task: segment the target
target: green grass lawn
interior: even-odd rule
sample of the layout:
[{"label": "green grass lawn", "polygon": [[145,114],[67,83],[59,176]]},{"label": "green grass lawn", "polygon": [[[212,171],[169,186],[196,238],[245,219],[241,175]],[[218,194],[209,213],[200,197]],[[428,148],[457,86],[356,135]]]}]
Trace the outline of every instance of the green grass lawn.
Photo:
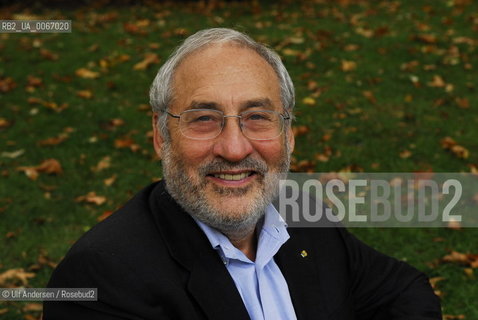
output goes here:
[{"label": "green grass lawn", "polygon": [[[58,9],[32,6],[27,9],[0,7],[0,19],[20,19],[19,15],[35,18],[73,20],[73,32],[68,34],[0,34],[0,273],[19,268],[32,275],[25,283],[13,278],[6,284],[44,287],[54,266],[77,238],[97,222],[102,215],[117,208],[144,186],[161,177],[161,169],[152,147],[148,90],[158,68],[180,41],[197,30],[208,27],[234,27],[268,44],[280,53],[296,85],[296,125],[297,133],[293,170],[323,172],[345,170],[373,172],[468,172],[478,170],[478,2],[465,0],[372,1],[218,2],[210,6],[193,3],[82,7]],[[409,262],[433,278],[443,277],[436,285],[441,294],[444,314],[450,319],[478,319],[478,272],[463,265],[441,263],[440,259],[451,251],[478,254],[478,229],[353,229],[354,233],[379,250]],[[2,319],[36,319],[40,311],[29,311],[25,303],[1,302],[0,313]],[[61,165],[61,172],[53,166],[43,168],[35,180],[25,174],[25,167],[36,167],[48,159],[56,159]],[[463,152],[451,152],[442,146],[445,137],[453,139]],[[79,200],[90,192],[90,202]],[[150,56],[151,64],[138,65]]]}]

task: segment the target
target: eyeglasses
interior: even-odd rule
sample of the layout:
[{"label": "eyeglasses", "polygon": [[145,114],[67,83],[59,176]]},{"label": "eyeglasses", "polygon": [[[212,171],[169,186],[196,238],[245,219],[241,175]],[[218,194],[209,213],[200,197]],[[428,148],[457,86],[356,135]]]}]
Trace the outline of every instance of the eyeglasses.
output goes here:
[{"label": "eyeglasses", "polygon": [[191,109],[180,113],[178,116],[165,111],[170,116],[178,119],[180,132],[186,137],[196,140],[206,140],[216,138],[222,131],[225,124],[225,118],[238,118],[240,127],[243,134],[248,138],[252,140],[271,140],[278,137],[282,132],[284,128],[284,121],[290,119],[290,115],[284,115],[274,111],[266,110],[256,110],[243,112],[238,115],[225,115],[222,111],[210,109]]}]

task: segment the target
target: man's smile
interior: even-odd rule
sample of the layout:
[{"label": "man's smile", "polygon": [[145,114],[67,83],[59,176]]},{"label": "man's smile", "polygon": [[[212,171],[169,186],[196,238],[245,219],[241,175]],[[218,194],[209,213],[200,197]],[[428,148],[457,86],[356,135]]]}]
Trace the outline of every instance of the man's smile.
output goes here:
[{"label": "man's smile", "polygon": [[247,183],[253,180],[257,175],[257,171],[249,170],[243,170],[239,171],[228,171],[214,172],[206,175],[208,179],[220,184],[226,184],[229,186],[235,186],[240,185],[242,186]]}]

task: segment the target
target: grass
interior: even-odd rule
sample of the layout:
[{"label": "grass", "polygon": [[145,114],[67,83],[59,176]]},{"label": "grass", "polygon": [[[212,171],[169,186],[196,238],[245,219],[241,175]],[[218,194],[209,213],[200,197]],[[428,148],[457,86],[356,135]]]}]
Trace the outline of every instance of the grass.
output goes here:
[{"label": "grass", "polygon": [[[150,52],[158,54],[161,64],[185,36],[205,27],[234,27],[278,49],[297,87],[296,126],[306,126],[309,132],[296,138],[295,169],[301,172],[300,160],[310,160],[313,171],[324,172],[350,169],[371,172],[408,172],[412,171],[467,172],[478,165],[477,56],[478,4],[471,1],[363,1],[271,2],[218,2],[210,9],[198,3],[162,4],[65,8],[2,7],[2,20],[19,13],[34,14],[42,18],[73,19],[73,32],[69,34],[0,34],[0,82],[9,76],[16,84],[15,88],[0,93],[0,116],[10,125],[0,128],[0,152],[25,151],[17,157],[0,156],[0,272],[20,267],[35,274],[27,284],[32,287],[44,287],[52,270],[44,260],[58,262],[76,239],[97,222],[99,216],[118,207],[144,186],[161,176],[160,164],[155,158],[149,135],[151,114],[142,106],[148,103],[148,88],[159,66],[155,63],[144,70],[132,70]],[[409,262],[432,277],[444,277],[439,285],[445,315],[465,315],[467,319],[478,319],[478,289],[476,275],[468,277],[461,265],[436,263],[451,250],[477,254],[477,229],[353,229],[354,233],[379,250]],[[58,175],[40,174],[37,180],[32,181],[16,168],[23,166],[35,166],[49,158],[58,159],[64,171]],[[1,303],[2,319],[16,319],[39,314],[21,310],[25,303]],[[443,149],[440,140],[448,136],[470,151],[465,159]],[[108,200],[104,204],[78,203],[75,199],[92,191]],[[68,138],[58,145],[42,146],[38,142],[65,132],[67,127]],[[28,102],[31,97],[60,105],[67,104],[67,108],[58,112],[41,104]],[[99,73],[97,79],[84,79],[75,74],[80,67]],[[110,157],[112,165],[102,170],[92,170],[104,157]],[[315,159],[328,146],[333,153],[325,163]],[[138,147],[116,148],[115,141],[128,139]],[[28,75],[42,79],[41,85],[28,89]],[[77,96],[78,90],[89,90],[93,95],[90,100]],[[436,87],[430,86],[435,76],[440,76],[446,85]],[[355,67],[348,71],[342,69],[343,61],[355,62]],[[137,25],[138,33],[125,31],[125,24]],[[469,108],[460,107],[456,99],[467,99]],[[109,187],[102,180],[113,177],[116,181]],[[114,125],[111,119],[123,119],[124,125]],[[314,98],[315,103],[305,104],[304,97]],[[399,157],[404,150],[410,151],[409,157]],[[48,60],[49,53],[59,56],[56,60]],[[129,55],[128,61],[121,61],[121,55]]]}]

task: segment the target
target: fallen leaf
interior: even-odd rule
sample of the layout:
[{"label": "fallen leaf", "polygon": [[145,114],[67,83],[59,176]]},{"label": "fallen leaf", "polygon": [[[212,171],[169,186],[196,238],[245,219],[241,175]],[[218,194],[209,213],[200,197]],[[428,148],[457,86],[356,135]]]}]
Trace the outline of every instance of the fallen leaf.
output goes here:
[{"label": "fallen leaf", "polygon": [[79,77],[87,79],[94,79],[99,77],[99,73],[98,72],[94,72],[85,68],[81,68],[77,70],[76,70],[75,74]]},{"label": "fallen leaf", "polygon": [[42,304],[38,303],[27,303],[22,309],[23,312],[39,312],[43,310],[43,308]]},{"label": "fallen leaf", "polygon": [[63,171],[60,162],[57,160],[52,158],[50,159],[44,160],[40,165],[35,168],[39,172],[43,172],[47,174],[53,174],[55,175],[62,174]]},{"label": "fallen leaf", "polygon": [[134,65],[133,68],[135,70],[143,70],[147,69],[150,65],[155,63],[159,63],[159,58],[157,54],[153,53],[146,53],[143,61],[140,62]]},{"label": "fallen leaf", "polygon": [[0,287],[7,288],[17,287],[17,285],[15,284],[21,283],[21,286],[25,286],[28,285],[28,279],[31,278],[35,277],[35,274],[26,272],[23,268],[18,268],[14,269],[10,269],[0,274]]},{"label": "fallen leaf", "polygon": [[463,109],[468,109],[470,106],[469,100],[466,98],[461,98],[457,97],[455,100],[455,101],[458,106],[459,107]]},{"label": "fallen leaf", "polygon": [[450,229],[456,230],[460,230],[462,227],[460,221],[458,221],[452,218],[447,224],[447,227]]},{"label": "fallen leaf", "polygon": [[98,222],[100,222],[107,218],[108,217],[114,212],[112,211],[104,211],[106,212],[102,212],[104,213],[100,215],[97,219]]},{"label": "fallen leaf", "polygon": [[3,118],[0,118],[0,129],[6,128],[10,126],[12,124],[8,121],[6,120],[8,119]]},{"label": "fallen leaf", "polygon": [[405,150],[401,152],[400,151],[400,155],[399,153],[400,158],[405,159],[409,158],[412,154],[409,150]]},{"label": "fallen leaf", "polygon": [[0,92],[1,92],[5,93],[10,91],[17,87],[17,85],[14,80],[10,77],[2,78],[0,76]]},{"label": "fallen leaf", "polygon": [[57,136],[58,137],[53,137],[38,141],[38,145],[41,146],[52,146],[57,145],[65,141],[68,137],[68,135],[63,133],[62,133]]},{"label": "fallen leaf", "polygon": [[40,172],[57,175],[63,173],[62,168],[60,163],[55,159],[48,159],[43,161],[40,165],[36,166],[25,166],[17,167],[16,170],[19,171],[23,171],[29,179],[34,180],[38,178]]},{"label": "fallen leaf", "polygon": [[311,106],[315,105],[316,102],[314,98],[310,97],[305,97],[302,101],[303,104]]},{"label": "fallen leaf", "polygon": [[299,126],[294,126],[292,129],[294,136],[296,137],[307,134],[310,130],[307,126],[303,125]]},{"label": "fallen leaf", "polygon": [[474,270],[471,268],[464,268],[463,270],[465,274],[469,279],[473,279],[475,278],[474,275]]},{"label": "fallen leaf", "polygon": [[466,159],[469,157],[469,151],[465,147],[458,145],[456,141],[450,137],[446,137],[442,139],[441,139],[440,143],[441,143],[443,149],[451,151],[453,154],[459,158]]},{"label": "fallen leaf", "polygon": [[286,56],[298,56],[300,53],[300,51],[288,48],[286,48],[282,50],[282,53]]},{"label": "fallen leaf", "polygon": [[466,319],[465,315],[462,314],[458,315],[454,315],[444,314],[443,317],[444,320],[455,320]]},{"label": "fallen leaf", "polygon": [[455,145],[450,149],[454,155],[455,154],[458,158],[467,159],[469,156],[469,151],[465,148],[464,147],[459,145]]},{"label": "fallen leaf", "polygon": [[414,36],[414,39],[421,42],[428,44],[433,44],[437,42],[437,38],[435,35],[427,34],[420,34],[422,35],[418,35]]},{"label": "fallen leaf", "polygon": [[49,50],[42,48],[40,50],[40,55],[44,58],[48,60],[49,60],[53,61],[58,60],[59,56],[58,54],[54,53]]},{"label": "fallen leaf", "polygon": [[27,86],[30,87],[39,87],[43,85],[43,80],[40,78],[30,75],[28,75],[27,78]]},{"label": "fallen leaf", "polygon": [[451,251],[450,254],[446,255],[441,259],[443,262],[447,262],[452,263],[463,265],[473,268],[478,268],[478,254],[466,254],[455,251]]},{"label": "fallen leaf", "polygon": [[375,104],[376,104],[377,101],[372,91],[367,91],[367,90],[362,92],[363,95],[370,103]]},{"label": "fallen leaf", "polygon": [[135,152],[139,150],[140,148],[140,146],[134,142],[135,141],[131,138],[127,137],[126,138],[116,139],[115,142],[115,148],[128,148],[132,151]]},{"label": "fallen leaf", "polygon": [[341,70],[345,72],[347,72],[354,71],[357,67],[357,63],[353,61],[342,60],[341,63]]},{"label": "fallen leaf", "polygon": [[433,80],[427,84],[428,86],[433,87],[439,87],[439,88],[447,86],[446,85],[446,83],[441,76],[437,75],[434,75]]},{"label": "fallen leaf", "polygon": [[0,315],[5,314],[10,310],[6,308],[2,308],[4,309],[0,309]]},{"label": "fallen leaf", "polygon": [[20,149],[12,152],[3,152],[1,153],[1,157],[3,157],[13,159],[17,158],[22,155],[23,155],[25,151],[24,149]]},{"label": "fallen leaf", "polygon": [[80,90],[76,92],[77,96],[85,99],[91,99],[93,97],[93,93],[89,90]]},{"label": "fallen leaf", "polygon": [[116,180],[117,176],[116,174],[114,175],[109,178],[103,180],[103,181],[106,187],[107,186],[111,186]]},{"label": "fallen leaf", "polygon": [[111,166],[111,158],[110,156],[106,156],[100,160],[96,166],[91,168],[91,171],[95,172],[99,172],[108,168]]},{"label": "fallen leaf", "polygon": [[92,203],[97,205],[101,205],[106,202],[107,198],[103,196],[99,196],[94,192],[89,192],[88,194],[75,198],[76,203],[77,202],[81,202]]}]

